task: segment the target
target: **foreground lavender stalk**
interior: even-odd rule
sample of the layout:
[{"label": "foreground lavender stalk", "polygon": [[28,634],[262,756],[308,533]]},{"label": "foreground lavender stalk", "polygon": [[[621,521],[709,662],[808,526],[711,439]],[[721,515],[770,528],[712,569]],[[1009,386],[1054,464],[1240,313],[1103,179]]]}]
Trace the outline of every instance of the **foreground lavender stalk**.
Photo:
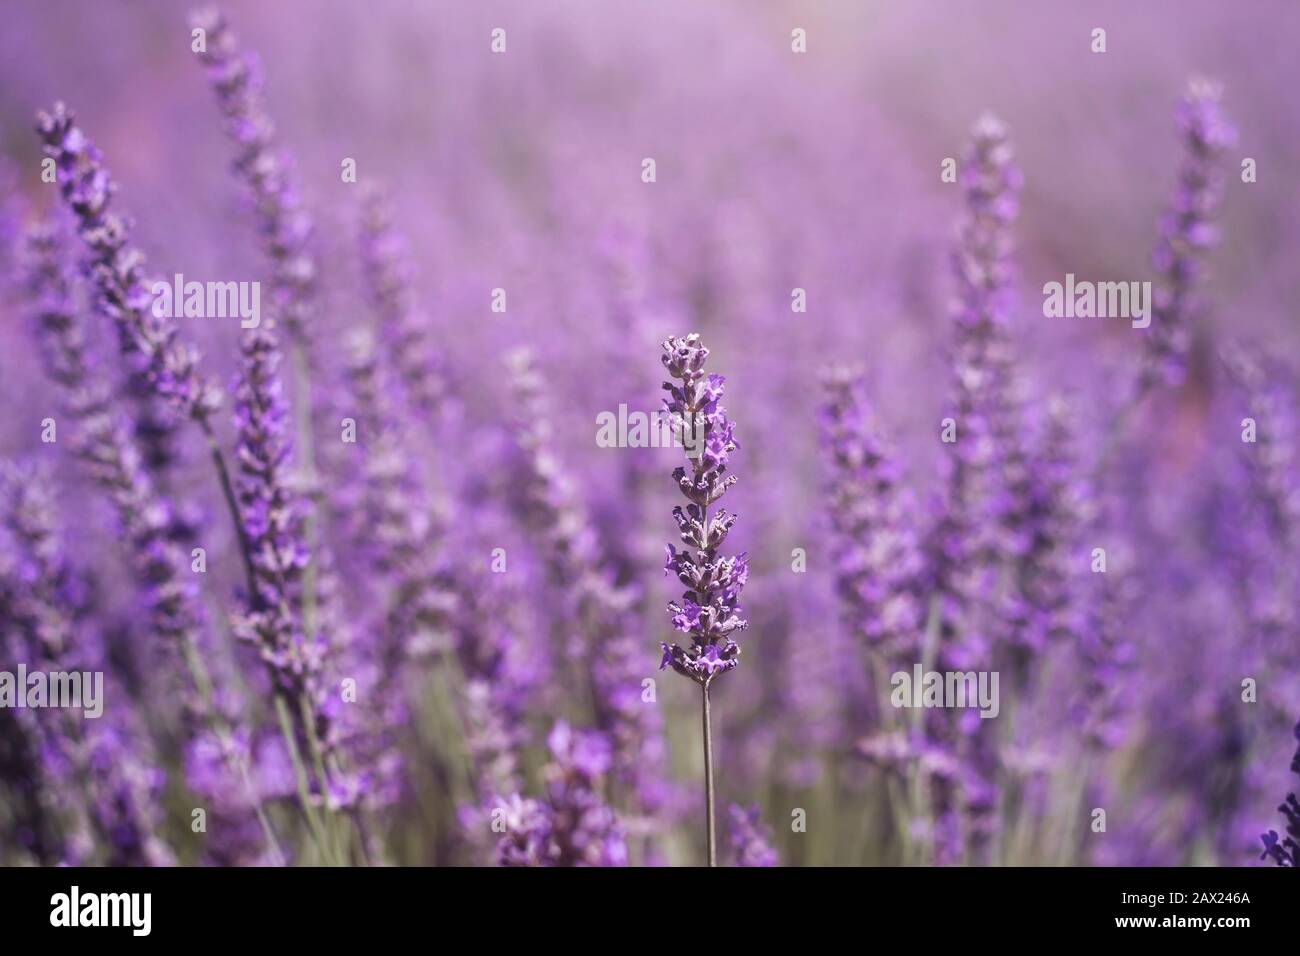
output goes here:
[{"label": "foreground lavender stalk", "polygon": [[1145,358],[1138,385],[1139,394],[1160,383],[1178,385],[1186,375],[1195,308],[1194,291],[1203,270],[1203,259],[1219,242],[1220,232],[1213,222],[1222,195],[1223,173],[1220,166],[1224,151],[1235,143],[1236,132],[1223,116],[1220,105],[1221,88],[1207,80],[1193,80],[1177,109],[1177,123],[1184,137],[1185,155],[1175,195],[1159,224],[1159,235],[1152,258],[1158,277]]},{"label": "foreground lavender stalk", "polygon": [[709,689],[715,676],[736,666],[740,648],[731,635],[747,626],[737,599],[749,573],[747,555],[720,557],[718,551],[737,518],[721,507],[711,520],[707,511],[738,479],[727,473],[730,453],[737,448],[733,426],[720,403],[725,379],[715,373],[704,380],[704,366],[709,354],[696,333],[683,338],[671,337],[663,343],[663,365],[680,384],[665,382],[663,388],[670,394],[664,405],[672,417],[674,433],[686,450],[692,472],[680,466],[672,474],[688,504],[673,511],[686,551],[668,544],[665,570],[674,573],[687,588],[680,603],[669,603],[672,627],[692,637],[690,649],[662,642],[663,656],[660,668],[669,667],[699,683],[702,693],[702,732],[705,764],[706,834],[709,866],[716,866],[716,838],[710,702]]}]

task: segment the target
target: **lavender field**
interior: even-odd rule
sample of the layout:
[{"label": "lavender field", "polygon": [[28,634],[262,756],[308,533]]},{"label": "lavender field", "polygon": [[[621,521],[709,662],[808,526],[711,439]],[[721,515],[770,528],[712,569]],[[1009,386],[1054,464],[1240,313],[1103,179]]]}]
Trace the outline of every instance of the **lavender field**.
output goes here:
[{"label": "lavender field", "polygon": [[657,0],[230,2],[194,12],[182,4],[14,0],[0,14],[0,865],[829,866],[1300,866],[1300,410],[1297,393],[1300,220],[1300,8],[1277,2],[768,2]]}]

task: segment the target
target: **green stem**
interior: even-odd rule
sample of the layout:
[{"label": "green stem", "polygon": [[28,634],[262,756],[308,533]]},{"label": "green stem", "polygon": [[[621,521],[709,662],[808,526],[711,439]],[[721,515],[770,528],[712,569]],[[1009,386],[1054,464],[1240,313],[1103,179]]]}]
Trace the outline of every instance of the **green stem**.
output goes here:
[{"label": "green stem", "polygon": [[319,816],[311,800],[307,773],[295,737],[293,722],[287,702],[282,692],[275,692],[275,706],[281,730],[293,765],[299,800],[322,855],[331,863],[330,856],[331,847]]}]

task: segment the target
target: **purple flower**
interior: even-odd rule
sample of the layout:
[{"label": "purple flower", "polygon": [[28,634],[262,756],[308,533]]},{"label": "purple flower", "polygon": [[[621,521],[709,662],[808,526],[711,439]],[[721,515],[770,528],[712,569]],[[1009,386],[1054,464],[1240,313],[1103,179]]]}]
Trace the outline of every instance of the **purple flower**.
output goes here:
[{"label": "purple flower", "polygon": [[779,865],[778,853],[770,846],[770,836],[762,824],[759,810],[756,806],[746,809],[733,803],[729,809],[732,822],[731,842],[736,866],[743,867],[775,867]]},{"label": "purple flower", "polygon": [[824,380],[827,399],[822,409],[823,443],[831,470],[826,490],[834,539],[833,553],[837,591],[843,603],[845,624],[864,652],[878,661],[874,669],[879,677],[889,665],[909,666],[919,658],[923,609],[919,594],[924,567],[915,524],[914,503],[902,481],[897,464],[887,453],[866,399],[863,375],[841,369],[828,372]]},{"label": "purple flower", "polygon": [[387,672],[393,676],[406,656],[419,659],[449,648],[450,619],[458,596],[439,557],[447,531],[435,509],[420,506],[427,497],[420,474],[404,459],[403,451],[412,437],[399,413],[372,334],[361,330],[350,340],[347,376],[352,406],[346,410],[358,423],[358,440],[354,448],[364,456],[359,468],[349,461],[349,468],[358,478],[357,502],[348,502],[351,546],[390,588],[384,630],[386,644],[379,650]]},{"label": "purple flower", "polygon": [[241,339],[243,371],[235,391],[235,417],[239,438],[237,495],[241,520],[241,543],[248,567],[247,611],[236,620],[235,635],[256,649],[266,668],[275,694],[283,699],[298,733],[297,746],[306,757],[319,753],[327,776],[315,782],[321,794],[351,792],[332,758],[336,740],[327,701],[333,694],[323,681],[323,666],[330,647],[328,637],[304,621],[302,598],[302,572],[310,560],[302,525],[303,508],[291,488],[288,475],[290,450],[286,427],[286,409],[277,369],[281,359],[273,321],[265,319],[258,328],[246,330]]},{"label": "purple flower", "polygon": [[368,189],[364,197],[360,247],[360,256],[369,295],[378,318],[388,358],[397,370],[409,402],[425,419],[436,420],[444,405],[448,388],[445,368],[430,339],[430,318],[417,307],[412,281],[413,269],[404,239],[393,229],[391,204],[380,189]]},{"label": "purple flower", "polygon": [[[1295,792],[1289,794],[1277,810],[1285,817],[1287,825],[1286,830],[1287,836],[1279,838],[1277,831],[1271,830],[1261,836],[1265,848],[1261,858],[1271,857],[1279,866],[1300,867],[1300,803]],[[1291,772],[1300,778],[1300,721],[1297,721],[1294,731],[1297,747],[1290,765]]]},{"label": "purple flower", "polygon": [[170,408],[199,422],[204,428],[221,403],[218,390],[197,372],[198,352],[178,340],[174,319],[154,314],[141,252],[130,246],[127,223],[110,209],[115,188],[100,152],[75,123],[73,114],[60,102],[48,113],[39,113],[37,129],[43,141],[45,154],[55,160],[60,193],[76,219],[77,231],[89,251],[88,275],[96,291],[95,302],[97,312],[115,322],[122,352],[131,363],[131,372],[149,387],[145,395],[135,390],[143,405],[137,437],[145,442],[171,431],[170,412],[154,404],[154,398],[165,401]]},{"label": "purple flower", "polygon": [[703,376],[708,350],[700,344],[698,333],[682,338],[671,337],[663,343],[663,362],[670,375],[681,384],[665,383],[665,407],[672,417],[674,430],[694,462],[690,473],[680,466],[672,474],[689,505],[675,508],[673,514],[687,549],[679,552],[669,544],[667,567],[688,587],[680,602],[668,603],[672,627],[693,637],[690,649],[665,645],[661,668],[668,666],[700,683],[709,683],[717,673],[736,667],[740,647],[729,635],[747,626],[737,601],[748,576],[747,556],[723,557],[717,554],[736,518],[721,508],[710,521],[707,509],[738,480],[727,473],[730,453],[737,448],[733,427],[720,403],[724,381],[722,375]]},{"label": "purple flower", "polygon": [[[955,441],[946,444],[946,499],[932,541],[933,573],[943,628],[936,660],[941,670],[993,669],[1008,636],[1000,614],[1001,583],[1023,546],[1028,498],[1025,453],[1019,441],[1021,425],[1015,397],[1013,363],[1008,330],[1014,278],[1011,227],[1017,213],[1022,180],[1005,125],[988,114],[977,121],[962,173],[966,204],[952,261],[959,295],[955,311]],[[982,860],[994,844],[997,821],[994,806],[998,755],[990,720],[962,726],[950,712],[938,712],[928,723],[944,726],[934,732],[960,742],[967,765],[960,794],[949,795],[935,788],[940,807],[959,799],[963,805],[968,843],[976,860]],[[936,835],[937,847],[952,847],[952,835]],[[940,820],[948,818],[941,808],[934,815]]]},{"label": "purple flower", "polygon": [[547,739],[552,761],[545,769],[546,800],[533,802],[516,794],[501,801],[506,831],[498,846],[498,862],[504,866],[619,866],[627,864],[626,838],[613,810],[600,797],[598,789],[611,762],[610,741],[602,734],[591,731],[576,731],[563,721],[556,723]]},{"label": "purple flower", "polygon": [[[56,788],[53,801],[65,819],[70,838],[64,849],[64,863],[85,864],[92,849],[85,842],[91,827],[97,835],[95,846],[106,865],[169,865],[175,862],[170,849],[160,836],[162,812],[159,802],[164,774],[146,762],[147,743],[129,724],[128,710],[101,698],[102,713],[93,720],[61,707],[40,708],[38,717],[23,722],[38,743],[49,785]],[[8,567],[13,579],[1,585],[6,623],[21,637],[21,644],[5,648],[32,670],[50,674],[61,671],[101,672],[105,664],[102,640],[91,622],[80,620],[90,590],[65,553],[55,520],[56,508],[48,473],[7,464],[0,471],[0,523],[8,532],[16,555]],[[120,690],[107,680],[100,687],[105,697]]]},{"label": "purple flower", "polygon": [[1202,273],[1205,256],[1219,241],[1219,232],[1213,221],[1222,196],[1223,172],[1221,167],[1224,151],[1236,143],[1236,132],[1223,116],[1220,105],[1221,89],[1217,84],[1203,79],[1193,79],[1177,109],[1177,122],[1184,139],[1185,154],[1174,198],[1159,223],[1159,235],[1152,258],[1158,279],[1146,341],[1147,349],[1137,388],[1143,392],[1160,383],[1178,385],[1186,374],[1196,309],[1194,292]]},{"label": "purple flower", "polygon": [[272,301],[275,313],[295,342],[305,342],[309,304],[317,279],[317,267],[309,247],[313,227],[288,160],[275,149],[275,129],[264,107],[261,70],[253,57],[243,54],[222,12],[207,9],[193,15],[192,26],[205,32],[205,48],[198,53],[209,74],[228,133],[236,148],[235,172],[246,184],[264,246],[273,266]]}]

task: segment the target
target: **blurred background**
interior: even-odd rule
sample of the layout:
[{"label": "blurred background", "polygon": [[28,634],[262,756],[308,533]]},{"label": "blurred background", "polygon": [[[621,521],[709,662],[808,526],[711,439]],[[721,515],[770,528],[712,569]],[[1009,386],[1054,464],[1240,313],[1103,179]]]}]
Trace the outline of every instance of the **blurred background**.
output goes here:
[{"label": "blurred background", "polygon": [[[1246,614],[1241,582],[1296,559],[1269,538],[1241,460],[1240,419],[1254,411],[1208,356],[1239,342],[1288,367],[1297,356],[1295,255],[1300,208],[1299,12],[1294,3],[1143,2],[669,2],[226,2],[221,9],[265,70],[267,106],[300,180],[323,276],[313,321],[323,353],[343,358],[349,333],[374,321],[357,256],[362,186],[382,183],[393,199],[394,227],[409,238],[415,288],[445,362],[455,409],[425,461],[446,498],[452,522],[502,506],[476,533],[516,557],[520,582],[541,574],[547,555],[510,515],[510,470],[490,463],[516,433],[505,355],[521,345],[534,349],[554,431],[552,446],[623,581],[639,594],[644,676],[657,678],[676,794],[659,858],[677,864],[699,858],[697,701],[692,687],[658,666],[658,641],[672,639],[662,604],[678,594],[661,572],[663,543],[674,540],[674,451],[600,450],[592,439],[600,411],[659,406],[659,344],[668,334],[703,333],[740,437],[728,506],[741,516],[730,545],[751,555],[743,661],[714,691],[721,802],[756,807],[783,864],[900,863],[900,838],[885,817],[884,783],[857,752],[874,728],[856,725],[845,702],[861,689],[834,591],[818,376],[828,362],[860,363],[877,413],[921,501],[943,490],[938,423],[952,403],[952,246],[963,207],[962,184],[940,181],[941,162],[964,155],[975,119],[990,111],[1006,123],[1024,177],[1010,333],[1031,406],[1063,396],[1083,477],[1113,437],[1122,449],[1096,487],[1110,497],[1135,585],[1124,626],[1135,651],[1122,735],[1100,764],[1111,827],[1080,850],[1065,832],[1082,825],[1051,784],[1083,745],[1072,726],[1082,685],[1062,663],[1022,749],[1047,788],[1004,862],[1252,863],[1288,784],[1289,723],[1297,714],[1295,630],[1289,621],[1263,642]],[[206,77],[191,52],[187,5],[157,0],[117,3],[10,0],[0,35],[0,150],[22,219],[56,208],[55,188],[41,183],[34,112],[65,100],[104,153],[153,273],[203,279],[257,278],[266,272]],[[1119,437],[1112,435],[1141,338],[1123,320],[1042,318],[1039,289],[1069,272],[1088,279],[1152,280],[1151,250],[1184,155],[1174,108],[1194,75],[1223,83],[1222,111],[1239,134],[1224,160],[1223,241],[1209,258],[1190,375]],[[0,457],[31,456],[54,397],[36,359],[21,295],[8,295],[0,315]],[[416,795],[391,817],[392,855],[401,862],[473,862],[448,836],[456,816]],[[83,496],[70,467],[58,473],[77,552],[93,562],[115,535],[107,507]],[[224,385],[237,371],[237,322],[181,319],[182,331]],[[183,498],[216,528],[225,529],[203,456],[184,460]],[[517,625],[524,638],[563,627],[555,600],[525,585]],[[534,704],[528,765],[535,789],[549,711]],[[354,625],[366,628],[365,586],[349,584]],[[417,767],[438,743],[423,735],[406,756]],[[1244,676],[1258,678],[1261,704],[1239,702]],[[413,770],[406,785],[418,792],[441,784]],[[1257,161],[1258,181],[1240,181],[1243,157]],[[807,312],[790,311],[793,288],[806,289]],[[355,159],[358,183],[341,182],[343,159]],[[807,53],[791,51],[793,29],[806,30]],[[796,548],[807,551],[807,574],[790,570]],[[491,52],[493,29],[505,30],[506,53]],[[655,159],[656,182],[642,182],[642,159]],[[807,811],[806,833],[790,828],[795,808]],[[1096,27],[1106,30],[1106,53],[1091,52]],[[506,290],[506,312],[491,310],[493,289]],[[181,834],[183,860],[202,852]]]}]

